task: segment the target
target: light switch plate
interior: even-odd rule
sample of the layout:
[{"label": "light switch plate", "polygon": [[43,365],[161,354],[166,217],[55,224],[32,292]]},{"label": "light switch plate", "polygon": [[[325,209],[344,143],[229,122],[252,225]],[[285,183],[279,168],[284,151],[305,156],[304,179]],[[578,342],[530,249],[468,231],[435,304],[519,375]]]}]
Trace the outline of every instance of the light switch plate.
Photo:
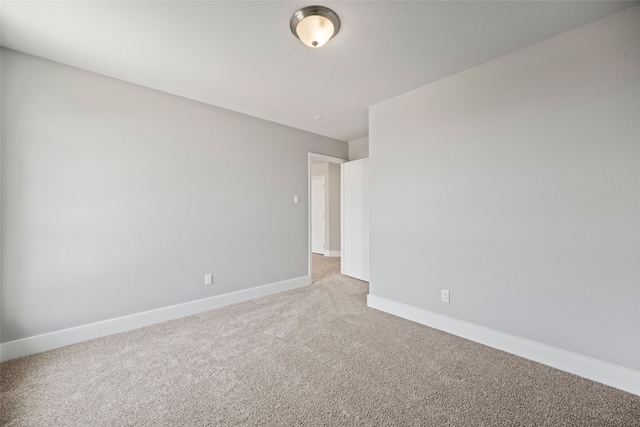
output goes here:
[{"label": "light switch plate", "polygon": [[441,301],[449,304],[450,300],[449,290],[443,290],[445,289],[441,290]]}]

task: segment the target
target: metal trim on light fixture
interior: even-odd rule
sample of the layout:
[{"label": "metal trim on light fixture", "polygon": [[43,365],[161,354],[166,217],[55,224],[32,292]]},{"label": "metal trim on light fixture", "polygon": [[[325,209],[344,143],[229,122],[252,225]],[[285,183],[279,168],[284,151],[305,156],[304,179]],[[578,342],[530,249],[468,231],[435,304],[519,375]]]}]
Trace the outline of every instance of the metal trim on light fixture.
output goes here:
[{"label": "metal trim on light fixture", "polygon": [[[332,10],[323,6],[307,6],[296,11],[292,17],[290,23],[291,32],[306,45],[313,48],[317,48],[323,45],[337,34],[340,28],[340,21],[338,15]],[[325,41],[309,40],[303,40],[297,32],[298,25],[306,18],[312,17],[317,16],[327,19],[333,26],[333,32]]]}]

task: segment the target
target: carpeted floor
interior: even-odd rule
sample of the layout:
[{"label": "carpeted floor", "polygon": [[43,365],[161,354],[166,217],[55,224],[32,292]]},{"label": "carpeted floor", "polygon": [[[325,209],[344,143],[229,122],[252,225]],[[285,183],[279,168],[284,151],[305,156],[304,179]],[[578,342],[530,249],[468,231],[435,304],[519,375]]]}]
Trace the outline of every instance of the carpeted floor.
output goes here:
[{"label": "carpeted floor", "polygon": [[117,426],[125,425],[172,426],[340,426],[344,425],[427,426],[640,426],[640,397],[581,378],[411,322],[366,307],[367,283],[339,275],[339,260],[314,256],[314,270],[322,271],[311,286],[172,321],[39,354],[1,364],[0,424],[10,426]]},{"label": "carpeted floor", "polygon": [[340,274],[341,263],[341,258],[337,257],[327,257],[320,255],[316,254],[312,254],[312,283],[315,283],[328,277],[331,276]]}]

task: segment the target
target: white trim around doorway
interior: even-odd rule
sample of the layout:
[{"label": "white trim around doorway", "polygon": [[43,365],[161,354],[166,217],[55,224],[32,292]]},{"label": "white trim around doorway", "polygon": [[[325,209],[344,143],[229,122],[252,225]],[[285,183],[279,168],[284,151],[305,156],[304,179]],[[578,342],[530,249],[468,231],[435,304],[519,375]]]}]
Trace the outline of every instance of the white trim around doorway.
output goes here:
[{"label": "white trim around doorway", "polygon": [[[310,193],[311,195],[312,163],[313,161],[330,162],[328,163],[342,164],[347,162],[349,160],[316,153],[308,152],[308,171],[307,175],[308,181],[308,230],[308,275],[312,276],[312,263],[311,240],[311,200]],[[342,216],[342,204],[341,206],[341,218]],[[334,253],[338,251],[330,251]]]}]

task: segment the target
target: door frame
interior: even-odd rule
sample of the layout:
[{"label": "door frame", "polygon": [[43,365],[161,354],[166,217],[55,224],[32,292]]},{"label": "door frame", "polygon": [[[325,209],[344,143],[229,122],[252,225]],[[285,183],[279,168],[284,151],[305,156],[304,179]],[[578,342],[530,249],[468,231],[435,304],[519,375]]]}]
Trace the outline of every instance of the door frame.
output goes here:
[{"label": "door frame", "polygon": [[[311,196],[312,174],[312,161],[318,161],[339,164],[340,165],[349,161],[346,159],[309,152],[308,155],[308,171],[307,175],[308,181],[308,219],[307,217],[308,225],[308,276],[312,279],[312,266],[311,237],[312,239],[311,230]],[[342,203],[341,205],[341,219],[342,217]]]}]

